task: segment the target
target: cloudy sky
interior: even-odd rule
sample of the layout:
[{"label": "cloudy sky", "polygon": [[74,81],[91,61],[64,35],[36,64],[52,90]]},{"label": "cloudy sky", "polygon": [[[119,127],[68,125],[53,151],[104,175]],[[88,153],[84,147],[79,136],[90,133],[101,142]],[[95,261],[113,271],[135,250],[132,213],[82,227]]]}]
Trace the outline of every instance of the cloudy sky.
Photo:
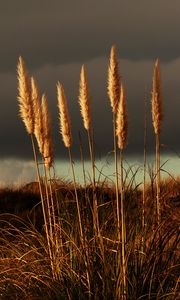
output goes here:
[{"label": "cloudy sky", "polygon": [[21,54],[24,58],[29,74],[35,76],[41,92],[46,93],[52,118],[54,140],[57,158],[63,158],[67,155],[58,132],[58,117],[56,93],[56,84],[59,79],[64,86],[69,108],[73,130],[73,150],[75,157],[79,157],[78,134],[79,130],[82,135],[84,145],[86,148],[86,136],[83,129],[78,103],[79,76],[82,63],[86,66],[92,105],[96,152],[98,157],[105,155],[112,150],[112,132],[111,111],[107,94],[107,72],[110,49],[113,44],[117,45],[119,59],[120,71],[125,86],[129,115],[129,133],[127,153],[140,155],[143,151],[144,98],[146,93],[148,104],[148,152],[154,152],[154,139],[151,122],[151,108],[150,103],[153,68],[156,58],[160,58],[164,104],[164,118],[161,141],[166,147],[163,151],[171,153],[180,152],[180,128],[179,124],[180,106],[180,40],[179,36],[180,20],[180,0],[85,0],[50,0],[33,0],[29,1],[19,0],[13,1],[9,0],[1,1],[0,12],[0,99],[1,103],[0,116],[0,160],[7,160],[12,158],[19,159],[32,159],[32,154],[30,141],[18,115],[16,70],[18,58]]}]

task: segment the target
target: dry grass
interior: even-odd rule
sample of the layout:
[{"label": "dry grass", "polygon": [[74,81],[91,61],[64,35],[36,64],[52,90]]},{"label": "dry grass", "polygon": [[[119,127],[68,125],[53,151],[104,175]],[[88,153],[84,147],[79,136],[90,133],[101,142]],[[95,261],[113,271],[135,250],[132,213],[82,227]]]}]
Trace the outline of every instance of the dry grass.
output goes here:
[{"label": "dry grass", "polygon": [[[179,241],[177,213],[179,197],[179,180],[169,181],[164,184],[160,179],[160,148],[159,137],[162,121],[162,101],[160,79],[159,61],[156,61],[154,70],[152,100],[152,115],[154,130],[156,138],[156,161],[155,186],[153,176],[150,187],[144,182],[145,189],[143,193],[143,215],[142,211],[142,193],[135,181],[136,174],[133,174],[129,184],[125,183],[128,176],[123,167],[123,151],[127,142],[128,124],[126,102],[124,88],[120,83],[116,47],[112,46],[108,71],[108,90],[113,116],[115,173],[116,177],[115,189],[106,182],[96,182],[95,173],[94,140],[87,79],[85,67],[81,68],[79,99],[80,107],[85,129],[87,130],[92,168],[92,184],[81,187],[77,185],[73,157],[71,149],[72,143],[71,127],[66,98],[62,84],[58,81],[57,90],[60,131],[64,144],[68,151],[73,180],[73,184],[60,185],[55,175],[51,177],[51,169],[54,163],[49,114],[46,98],[43,94],[41,105],[37,84],[32,77],[30,87],[29,78],[23,60],[19,57],[18,70],[18,82],[20,115],[31,138],[38,179],[41,203],[41,207],[33,207],[28,214],[28,219],[23,215],[23,219],[13,215],[1,214],[0,223],[0,262],[2,270],[0,274],[0,294],[2,299],[18,299],[17,297],[27,299],[133,299],[163,299],[176,300],[178,293],[177,277],[178,261],[178,245]],[[39,167],[34,140],[35,133],[43,161],[44,177],[40,177]],[[172,185],[178,189],[176,196],[169,195]],[[153,203],[155,187],[157,203],[155,211]],[[120,159],[118,159],[116,147],[117,139],[120,152]],[[146,217],[146,223],[142,229],[144,213]],[[120,176],[118,172],[118,161],[120,165]],[[154,226],[156,217],[158,226]],[[82,152],[82,161],[84,169],[83,156]]]},{"label": "dry grass", "polygon": [[91,114],[90,103],[90,99],[88,87],[86,71],[84,64],[81,69],[79,88],[79,101],[82,118],[83,118],[84,126],[86,130],[90,130],[91,124]]},{"label": "dry grass", "polygon": [[43,93],[41,105],[42,115],[43,134],[43,150],[42,154],[44,159],[45,165],[49,168],[52,166],[54,159],[53,143],[52,139],[51,128],[51,122],[48,107],[47,99],[45,95]]},{"label": "dry grass", "polygon": [[154,68],[153,82],[152,99],[152,118],[156,141],[156,199],[157,219],[157,223],[159,227],[161,217],[160,198],[160,137],[159,137],[161,129],[163,117],[163,111],[162,104],[163,106],[162,95],[161,86],[160,69],[160,65],[159,60],[156,60]]},{"label": "dry grass", "polygon": [[31,78],[31,95],[33,103],[33,111],[35,112],[34,117],[34,133],[38,144],[39,150],[40,153],[43,154],[43,146],[44,142],[43,137],[43,132],[42,115],[40,99],[39,91],[35,80],[32,76]]},{"label": "dry grass", "polygon": [[71,130],[70,119],[67,107],[67,103],[66,98],[62,84],[59,82],[58,81],[57,88],[58,105],[59,111],[60,128],[60,132],[62,135],[62,137],[65,147],[70,148],[72,144],[72,137]]},{"label": "dry grass", "polygon": [[[123,295],[122,299],[125,300],[127,299],[127,291],[126,274],[127,272],[125,259],[126,261],[126,224],[124,207],[126,199],[125,200],[124,187],[123,165],[123,157],[122,153],[125,147],[127,142],[128,128],[128,117],[126,103],[125,93],[123,85],[121,84],[120,96],[120,100],[118,104],[118,108],[116,122],[117,125],[116,130],[116,134],[118,138],[118,146],[120,150],[120,182],[121,204],[121,250],[122,262],[123,284]],[[118,290],[118,297],[120,300],[120,294]]]},{"label": "dry grass", "polygon": [[34,124],[33,105],[31,95],[30,82],[27,71],[26,70],[25,64],[22,58],[23,57],[19,57],[18,66],[17,65],[18,81],[18,88],[19,94],[18,98],[20,115],[25,125],[26,131],[27,129],[28,134],[33,134],[34,132]]},{"label": "dry grass", "polygon": [[[76,212],[75,193],[73,186],[69,185],[56,183],[57,192],[60,203],[63,237],[62,252],[56,255],[56,265],[59,269],[59,279],[53,279],[51,264],[47,249],[47,243],[44,233],[41,206],[20,209],[25,203],[24,199],[30,198],[28,202],[30,206],[33,198],[37,195],[37,204],[40,199],[39,194],[33,193],[28,195],[26,186],[17,191],[1,190],[0,195],[1,204],[6,199],[18,199],[16,211],[24,220],[14,215],[0,214],[0,263],[1,267],[0,280],[0,292],[2,300],[19,298],[28,299],[59,299],[89,299],[88,291],[86,266],[84,262],[84,255],[80,244],[77,223],[78,217]],[[178,244],[179,240],[178,229],[178,215],[180,211],[179,202],[180,196],[179,191],[180,181],[166,180],[161,187],[163,197],[162,202],[162,208],[161,239],[159,239],[158,229],[155,233],[152,229],[152,203],[151,188],[147,187],[146,202],[147,227],[145,232],[141,232],[140,203],[142,198],[141,191],[125,190],[126,203],[125,211],[128,216],[126,224],[127,230],[126,256],[127,268],[127,299],[155,299],[161,297],[167,299],[178,299],[178,290],[176,283],[178,276]],[[116,273],[116,260],[117,242],[115,230],[116,226],[115,202],[116,196],[114,191],[107,184],[98,187],[97,194],[99,200],[103,205],[100,209],[100,223],[105,251],[104,263],[99,256],[99,252],[94,252],[92,236],[86,237],[88,239],[87,248],[88,252],[90,281],[92,295],[91,299],[115,299],[115,283],[118,278],[120,286],[122,281],[122,273]],[[93,228],[91,213],[84,205],[85,193],[84,188],[78,188],[77,192],[81,203],[81,209],[90,220],[90,228]],[[144,253],[141,252],[141,242],[142,234],[144,239]],[[93,193],[91,187],[87,191],[91,202]],[[8,206],[2,205],[1,212],[8,211]],[[25,211],[31,222],[25,217]],[[175,192],[172,196],[172,186]],[[30,188],[34,189],[32,184]]]},{"label": "dry grass", "polygon": [[125,147],[127,142],[128,128],[128,117],[126,104],[125,91],[124,86],[121,84],[120,100],[118,106],[117,116],[116,121],[117,126],[116,129],[116,134],[118,138],[118,146],[120,150],[123,150]]},{"label": "dry grass", "polygon": [[117,112],[120,95],[120,82],[119,69],[117,57],[117,52],[115,44],[111,49],[109,66],[108,71],[108,94],[109,96],[112,109],[112,112],[116,114]]}]

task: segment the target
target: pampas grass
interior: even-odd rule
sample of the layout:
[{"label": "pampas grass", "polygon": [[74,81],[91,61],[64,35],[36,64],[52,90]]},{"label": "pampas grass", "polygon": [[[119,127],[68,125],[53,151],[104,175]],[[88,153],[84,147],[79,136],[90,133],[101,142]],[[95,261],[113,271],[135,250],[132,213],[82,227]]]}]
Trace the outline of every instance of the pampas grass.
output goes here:
[{"label": "pampas grass", "polygon": [[158,226],[159,226],[161,219],[160,196],[160,145],[159,136],[161,131],[163,116],[163,110],[162,105],[163,107],[162,94],[161,89],[160,68],[160,63],[158,59],[157,59],[155,63],[154,70],[153,78],[152,99],[152,119],[154,130],[156,142],[156,200],[157,220]]},{"label": "pampas grass", "polygon": [[43,147],[44,143],[43,136],[43,131],[42,116],[41,105],[40,101],[40,97],[38,87],[36,82],[34,78],[32,76],[31,79],[31,95],[33,103],[34,117],[34,133],[38,144],[39,150],[39,151],[43,157]]},{"label": "pampas grass", "polygon": [[58,81],[57,88],[58,105],[59,111],[59,123],[60,133],[62,137],[65,147],[69,149],[71,147],[72,143],[72,138],[70,120],[69,115],[67,107],[67,103],[63,87],[61,83],[59,82]]},{"label": "pampas grass", "polygon": [[49,170],[52,165],[54,160],[53,142],[52,140],[51,129],[51,122],[48,108],[47,99],[45,94],[43,94],[42,97],[41,107],[42,111],[42,115],[43,133],[43,156],[45,163]]},{"label": "pampas grass", "polygon": [[29,78],[25,65],[24,61],[22,57],[19,57],[18,66],[17,65],[18,85],[18,89],[19,93],[18,97],[19,107],[20,116],[25,125],[26,131],[27,129],[28,134],[33,134],[34,132],[34,122],[33,105],[31,95],[30,81]]},{"label": "pampas grass", "polygon": [[121,201],[121,239],[122,245],[121,243],[122,255],[122,263],[123,283],[123,300],[126,300],[126,272],[127,274],[126,267],[125,259],[126,255],[125,251],[126,233],[126,227],[125,216],[124,203],[125,199],[124,194],[123,170],[123,156],[122,154],[127,142],[128,126],[128,119],[125,94],[124,87],[121,83],[120,100],[118,107],[116,123],[117,123],[116,132],[116,133],[118,140],[118,146],[120,150],[120,177],[121,185],[120,183]]},{"label": "pampas grass", "polygon": [[77,189],[76,184],[75,175],[73,163],[72,153],[71,151],[72,141],[71,128],[69,115],[68,111],[66,98],[62,84],[58,81],[57,88],[57,95],[58,101],[59,115],[60,131],[65,147],[68,148],[69,155],[74,185],[75,194],[77,207],[79,224],[80,235],[82,246],[84,243],[83,232],[82,227],[82,223],[81,218],[79,201],[77,193]]},{"label": "pampas grass", "polygon": [[126,103],[125,92],[124,87],[121,83],[120,103],[119,101],[117,116],[116,122],[117,126],[116,129],[116,133],[118,140],[118,146],[121,151],[125,148],[127,142],[128,128],[128,119]]},{"label": "pampas grass", "polygon": [[[39,195],[20,194],[20,202],[27,205],[27,210],[23,212],[22,217],[28,216],[28,226],[23,221],[15,219],[13,215],[0,215],[1,263],[0,295],[7,299],[19,296],[18,291],[25,297],[36,298],[46,296],[44,283],[48,287],[56,286],[57,298],[78,299],[141,299],[162,298],[175,299],[178,294],[177,279],[178,257],[178,227],[177,223],[178,217],[179,181],[161,183],[161,194],[164,200],[160,205],[159,201],[160,193],[160,153],[159,138],[162,122],[162,101],[160,80],[159,61],[156,61],[154,70],[152,100],[152,113],[153,125],[156,138],[156,179],[158,227],[154,228],[152,213],[153,209],[152,204],[154,183],[153,174],[151,185],[145,184],[146,160],[146,98],[145,102],[144,139],[144,183],[142,192],[136,182],[136,172],[129,166],[129,171],[124,169],[123,153],[127,143],[128,129],[128,118],[124,86],[120,83],[116,47],[112,46],[108,72],[108,95],[110,99],[113,117],[115,174],[116,188],[108,183],[107,177],[102,183],[95,180],[95,171],[94,146],[90,100],[85,65],[81,70],[79,92],[79,103],[84,126],[88,134],[92,171],[93,185],[86,185],[83,151],[83,146],[80,138],[80,146],[85,186],[77,186],[72,153],[72,140],[71,127],[66,98],[62,84],[58,81],[57,88],[59,115],[59,126],[63,142],[68,151],[73,182],[68,184],[63,183],[54,178],[51,183],[51,171],[54,164],[54,157],[51,133],[51,124],[46,95],[40,96],[35,79],[31,77],[31,85],[22,57],[18,61],[18,99],[21,117],[28,133],[31,137],[39,184],[42,208],[38,206],[39,202]],[[44,181],[41,181],[33,136],[35,134],[40,152],[43,159]],[[16,192],[12,202],[15,212],[19,206],[18,195]],[[35,295],[30,285],[35,289],[35,284],[41,285],[40,291]],[[31,217],[39,232],[33,227],[29,226]],[[116,148],[118,143],[121,158],[118,160]],[[47,297],[55,299],[52,292],[53,288]],[[37,198],[36,207],[31,208],[32,203]],[[33,191],[37,184],[35,183],[30,186]],[[95,209],[91,210],[91,200]],[[119,199],[119,190],[121,195],[121,203]],[[8,200],[11,195],[8,190]],[[162,221],[159,215],[162,211]],[[118,161],[120,173],[118,174]]]},{"label": "pampas grass", "polygon": [[92,128],[91,123],[92,116],[91,115],[90,100],[88,84],[85,66],[83,65],[81,69],[79,87],[79,101],[81,114],[83,119],[84,127],[87,130],[89,147],[91,163],[92,172],[93,192],[93,208],[94,228],[95,234],[96,236],[100,236],[99,222],[98,210],[98,206],[96,194],[96,188],[95,169],[94,148],[93,136],[93,132]]},{"label": "pampas grass", "polygon": [[91,124],[91,114],[90,101],[88,85],[86,72],[85,65],[83,65],[81,69],[80,77],[79,90],[79,101],[81,114],[83,119],[84,127],[87,131],[90,130]]},{"label": "pampas grass", "polygon": [[117,151],[116,130],[116,117],[120,94],[120,82],[119,69],[117,57],[117,52],[115,44],[114,46],[112,46],[110,54],[110,58],[108,70],[108,93],[112,109],[113,117],[113,133],[114,153],[115,174],[116,184],[116,200],[117,220],[117,229],[118,239],[120,242],[121,231],[120,210],[119,199],[118,178],[118,172],[117,155]]},{"label": "pampas grass", "polygon": [[17,70],[18,76],[18,87],[19,95],[18,97],[20,113],[21,118],[25,125],[26,129],[28,133],[31,137],[32,146],[34,157],[38,181],[42,207],[45,226],[45,229],[48,246],[48,250],[51,262],[52,270],[53,271],[52,249],[51,249],[49,233],[48,228],[48,223],[47,219],[48,219],[46,212],[46,205],[45,200],[43,195],[42,186],[39,168],[36,151],[35,147],[34,138],[33,136],[34,132],[35,113],[33,101],[34,99],[37,104],[38,90],[34,80],[31,80],[32,87],[32,91],[31,93],[30,80],[28,74],[26,70],[24,61],[21,56],[19,59]]},{"label": "pampas grass", "polygon": [[114,44],[111,49],[110,56],[109,66],[108,71],[108,93],[111,105],[112,111],[112,112],[116,114],[117,113],[119,98],[120,94],[119,93],[120,82],[119,69],[117,57],[117,52],[116,47]]}]

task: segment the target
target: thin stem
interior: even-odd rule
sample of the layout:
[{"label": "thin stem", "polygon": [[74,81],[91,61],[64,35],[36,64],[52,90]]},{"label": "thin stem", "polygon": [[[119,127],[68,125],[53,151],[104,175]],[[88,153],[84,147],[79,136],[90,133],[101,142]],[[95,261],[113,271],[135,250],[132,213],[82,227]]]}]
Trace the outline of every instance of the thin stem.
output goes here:
[{"label": "thin stem", "polygon": [[145,197],[146,181],[146,163],[147,159],[146,155],[147,149],[147,100],[145,95],[144,104],[144,153],[143,158],[144,156],[143,173],[143,190],[142,213],[142,228],[144,232],[145,222]]},{"label": "thin stem", "polygon": [[93,190],[93,211],[94,225],[95,237],[100,236],[99,222],[98,213],[98,209],[96,193],[95,176],[95,172],[94,155],[94,149],[92,139],[91,133],[90,129],[86,132],[88,132],[88,139],[90,154],[91,164],[92,168],[92,172]]},{"label": "thin stem", "polygon": [[160,221],[161,217],[160,212],[160,147],[159,138],[159,134],[156,134],[156,198],[157,218],[158,226],[160,225]]},{"label": "thin stem", "polygon": [[80,212],[79,200],[78,198],[77,191],[76,182],[74,169],[73,162],[72,154],[70,146],[68,149],[69,153],[70,162],[71,168],[73,179],[74,187],[76,202],[78,214],[79,225],[80,233],[80,238],[82,246],[84,245],[83,232],[82,228],[82,224]]},{"label": "thin stem", "polygon": [[113,113],[113,126],[114,142],[114,154],[115,170],[116,186],[116,201],[117,217],[117,222],[118,236],[118,240],[120,243],[121,231],[121,226],[120,215],[119,198],[118,180],[118,170],[117,153],[116,136],[116,115],[117,114]]},{"label": "thin stem", "polygon": [[80,131],[78,135],[79,136],[79,140],[80,150],[80,154],[82,166],[82,170],[84,181],[84,185],[86,190],[86,181],[85,166],[84,161],[83,148],[81,136]]},{"label": "thin stem", "polygon": [[122,299],[125,300],[126,300],[126,272],[125,255],[125,229],[126,227],[125,222],[125,218],[124,201],[124,191],[123,174],[123,157],[122,150],[120,150],[120,179],[121,185],[120,183],[121,201],[121,238],[122,244],[121,250],[122,248],[122,264],[123,282],[123,294]]},{"label": "thin stem", "polygon": [[49,223],[49,227],[50,233],[51,243],[53,243],[53,234],[52,225],[51,210],[49,196],[49,194],[47,180],[47,176],[45,164],[44,159],[43,160],[43,164],[44,176],[44,180],[46,195],[47,204],[47,208]]},{"label": "thin stem", "polygon": [[[51,201],[52,212],[53,220],[53,225],[55,234],[56,244],[56,251],[59,252],[58,238],[57,231],[56,216],[55,211],[55,207],[53,195],[52,181],[51,183],[52,179],[51,178],[50,167],[48,167],[49,184],[50,191]],[[59,224],[60,226],[60,245],[62,249],[62,245],[61,230],[62,232],[61,228],[61,224]],[[57,203],[56,206],[58,205]]]},{"label": "thin stem", "polygon": [[37,175],[39,187],[40,194],[42,207],[43,214],[45,227],[45,231],[48,245],[48,250],[51,264],[53,276],[54,278],[54,268],[53,264],[52,251],[51,249],[49,235],[47,223],[47,217],[46,215],[45,204],[42,190],[40,174],[38,164],[36,152],[35,147],[34,141],[33,134],[31,134],[31,139],[33,151],[35,164],[36,166]]},{"label": "thin stem", "polygon": [[[114,158],[115,176],[115,180],[116,198],[116,204],[117,222],[117,237],[118,241],[117,262],[117,276],[121,268],[121,259],[120,248],[121,230],[120,210],[119,195],[119,186],[118,169],[118,165],[117,152],[116,133],[116,115],[117,114],[113,113],[113,132],[114,150]],[[116,285],[116,290],[117,288],[116,294],[117,292],[117,297],[115,297],[119,300],[120,298],[120,291],[119,276],[116,277],[118,278]]]},{"label": "thin stem", "polygon": [[77,207],[79,223],[80,234],[80,238],[83,249],[84,252],[85,250],[85,257],[86,257],[85,261],[86,269],[86,273],[88,286],[89,300],[91,297],[90,298],[91,293],[90,280],[89,272],[89,268],[88,253],[86,245],[85,247],[85,242],[82,228],[82,224],[80,212],[79,199],[78,199],[76,183],[74,168],[73,164],[73,160],[72,155],[71,148],[68,148],[70,161],[71,167],[73,178],[75,194]]},{"label": "thin stem", "polygon": [[[95,171],[95,166],[94,147],[94,132],[92,127],[91,131],[91,133],[89,128],[88,132],[88,139],[90,152],[90,156],[92,165],[93,186],[93,212],[94,224],[95,242],[96,242],[98,236],[99,241],[99,245],[102,258],[103,263],[104,261],[104,248],[103,239],[101,235],[99,221],[98,206],[96,190]],[[105,269],[104,270],[105,272]]]},{"label": "thin stem", "polygon": [[89,130],[87,130],[88,135],[88,139],[89,147],[90,155],[92,170],[92,177],[93,187],[95,190],[95,171],[94,156],[94,148],[92,144],[93,144],[92,141],[92,136],[90,128]]},{"label": "thin stem", "polygon": [[[146,155],[147,151],[147,103],[146,92],[145,90],[144,105],[144,148],[143,157],[144,161],[143,166],[143,183],[142,200],[142,238],[141,253],[145,252],[144,251],[144,246],[145,222],[145,200],[146,182],[146,165],[147,159]],[[142,254],[142,263],[143,261],[144,256]]]}]

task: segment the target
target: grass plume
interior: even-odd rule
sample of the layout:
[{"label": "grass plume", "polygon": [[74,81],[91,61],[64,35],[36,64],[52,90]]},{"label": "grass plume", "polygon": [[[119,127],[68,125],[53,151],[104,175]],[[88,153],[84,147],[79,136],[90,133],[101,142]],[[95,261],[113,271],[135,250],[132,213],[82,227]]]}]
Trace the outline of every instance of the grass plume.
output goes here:
[{"label": "grass plume", "polygon": [[111,49],[110,56],[109,66],[108,71],[108,93],[113,113],[117,113],[119,98],[120,94],[119,93],[120,82],[119,67],[117,57],[117,52],[116,47],[114,44]]},{"label": "grass plume", "polygon": [[39,151],[43,157],[43,147],[44,143],[43,136],[43,131],[42,116],[42,112],[41,108],[40,97],[38,87],[34,77],[31,77],[31,95],[33,103],[34,119],[34,133],[38,144],[39,150]]},{"label": "grass plume", "polygon": [[66,148],[70,148],[72,144],[72,138],[70,120],[69,115],[67,107],[67,103],[63,87],[61,83],[59,82],[58,81],[57,88],[58,105],[59,111],[59,116],[60,128],[60,132],[62,136],[63,141]]},{"label": "grass plume", "polygon": [[156,201],[157,219],[157,223],[159,227],[161,217],[160,198],[160,138],[159,138],[161,130],[162,123],[163,117],[163,108],[162,93],[161,88],[160,67],[160,63],[158,59],[157,59],[155,63],[154,70],[153,78],[152,99],[152,118],[155,136],[156,142],[156,194]]},{"label": "grass plume", "polygon": [[90,130],[91,124],[91,117],[90,100],[88,87],[86,71],[84,64],[81,69],[80,79],[79,88],[79,101],[82,118],[83,118],[84,126],[86,130]]},{"label": "grass plume", "polygon": [[45,94],[43,94],[42,97],[41,107],[42,113],[43,134],[43,156],[45,163],[45,165],[49,168],[52,166],[54,159],[53,143],[52,139],[51,128],[51,121],[49,112],[48,108],[47,99]]},{"label": "grass plume", "polygon": [[123,150],[125,147],[127,142],[128,128],[128,117],[126,103],[125,92],[124,87],[121,83],[121,89],[119,106],[118,107],[116,123],[117,123],[116,132],[116,133],[118,140],[118,146],[120,150]]},{"label": "grass plume", "polygon": [[125,245],[126,241],[126,231],[125,210],[125,199],[123,173],[123,151],[125,147],[127,142],[128,128],[128,118],[125,94],[124,87],[121,83],[120,101],[118,106],[117,117],[117,125],[116,132],[118,139],[118,146],[120,150],[120,181],[121,203],[121,236],[122,262],[123,284],[123,300],[127,300],[127,287],[126,276],[127,272],[126,267],[126,261],[125,263],[126,257]]},{"label": "grass plume", "polygon": [[19,110],[21,118],[25,125],[26,131],[27,129],[28,134],[33,134],[34,132],[34,124],[33,105],[31,96],[31,92],[29,76],[25,66],[25,63],[22,57],[19,57],[18,66],[17,64],[18,84],[18,89],[19,93],[18,98],[19,106]]},{"label": "grass plume", "polygon": [[82,224],[79,201],[77,193],[77,188],[73,163],[72,153],[71,150],[72,142],[71,129],[69,113],[68,111],[66,98],[62,84],[58,81],[57,88],[58,105],[59,111],[60,131],[65,147],[68,149],[70,162],[73,179],[75,194],[76,201],[78,214],[79,226],[80,234],[81,244],[84,245],[84,241],[82,225]]},{"label": "grass plume", "polygon": [[109,100],[110,98],[110,103],[112,108],[113,118],[113,133],[114,153],[115,174],[116,186],[116,201],[117,221],[117,229],[118,239],[120,243],[121,228],[120,230],[121,225],[120,220],[120,210],[119,199],[118,178],[118,169],[117,150],[116,129],[116,119],[117,111],[120,95],[120,79],[118,62],[117,57],[117,50],[115,45],[111,47],[110,57],[108,71],[108,87],[107,85]]}]

